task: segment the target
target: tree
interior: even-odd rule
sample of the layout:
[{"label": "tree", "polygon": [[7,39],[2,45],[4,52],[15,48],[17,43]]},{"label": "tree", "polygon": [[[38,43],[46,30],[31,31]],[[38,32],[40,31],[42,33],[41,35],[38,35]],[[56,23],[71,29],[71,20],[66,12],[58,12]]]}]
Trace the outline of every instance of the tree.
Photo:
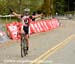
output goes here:
[{"label": "tree", "polygon": [[51,3],[50,5],[51,0],[44,0],[44,2],[42,6],[41,5],[41,10],[45,12],[47,14],[45,15],[50,15],[51,13],[51,7],[50,9]]},{"label": "tree", "polygon": [[38,10],[41,6],[43,2],[43,0],[0,0],[0,14],[2,15],[9,14],[9,9],[7,8],[11,8],[15,11],[19,13],[23,13],[24,9],[28,7],[29,8],[31,9],[31,12]]},{"label": "tree", "polygon": [[8,13],[4,11],[7,11],[6,6],[6,0],[0,0],[0,16],[2,13],[3,15]]},{"label": "tree", "polygon": [[55,8],[56,12],[60,14],[64,14],[66,5],[65,2],[65,0],[56,0],[56,4],[55,5],[56,7]]}]

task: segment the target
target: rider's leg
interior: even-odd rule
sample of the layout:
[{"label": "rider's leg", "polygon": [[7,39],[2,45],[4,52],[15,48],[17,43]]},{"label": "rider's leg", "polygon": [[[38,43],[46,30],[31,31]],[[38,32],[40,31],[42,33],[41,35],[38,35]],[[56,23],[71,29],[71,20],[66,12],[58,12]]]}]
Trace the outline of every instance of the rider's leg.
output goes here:
[{"label": "rider's leg", "polygon": [[24,33],[23,26],[21,28],[21,33]]},{"label": "rider's leg", "polygon": [[28,31],[28,27],[25,27],[24,25],[23,29],[25,34],[25,38],[27,42],[27,51],[29,48],[29,36]]},{"label": "rider's leg", "polygon": [[29,38],[27,33],[25,36],[25,37],[27,41],[28,47],[29,45]]},{"label": "rider's leg", "polygon": [[29,35],[27,33],[25,36],[27,43],[27,51],[29,48]]}]

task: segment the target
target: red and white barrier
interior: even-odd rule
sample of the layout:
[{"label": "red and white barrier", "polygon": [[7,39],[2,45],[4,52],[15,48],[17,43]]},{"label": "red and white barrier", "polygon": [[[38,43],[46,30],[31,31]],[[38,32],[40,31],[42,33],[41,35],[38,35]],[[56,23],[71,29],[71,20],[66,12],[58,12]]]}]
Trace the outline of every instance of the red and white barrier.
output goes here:
[{"label": "red and white barrier", "polygon": [[59,23],[57,19],[53,19],[49,20],[42,20],[35,22],[31,22],[30,27],[30,33],[34,33],[43,32],[57,28],[59,25]]},{"label": "red and white barrier", "polygon": [[[59,25],[59,23],[57,19],[49,19],[47,20],[42,20],[34,22],[31,22],[29,28],[29,33],[31,34],[41,32],[46,32],[46,31],[54,29],[58,27]],[[18,34],[20,31],[22,24],[23,23],[18,22],[14,22],[10,24],[7,24],[6,26],[11,38],[14,39],[19,39],[20,37],[20,35]]]},{"label": "red and white barrier", "polygon": [[6,34],[5,33],[5,32],[0,31],[0,35],[1,37]]},{"label": "red and white barrier", "polygon": [[18,29],[16,25],[12,24],[7,24],[7,28],[10,35],[10,38],[14,39],[18,39],[17,38]]}]

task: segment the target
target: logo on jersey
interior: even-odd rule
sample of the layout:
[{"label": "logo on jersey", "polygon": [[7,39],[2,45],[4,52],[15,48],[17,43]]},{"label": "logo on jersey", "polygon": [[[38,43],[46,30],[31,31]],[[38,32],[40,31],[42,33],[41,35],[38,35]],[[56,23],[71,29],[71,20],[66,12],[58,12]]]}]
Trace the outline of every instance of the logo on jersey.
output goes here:
[{"label": "logo on jersey", "polygon": [[27,17],[26,19],[24,19],[25,24],[28,24],[29,20]]}]

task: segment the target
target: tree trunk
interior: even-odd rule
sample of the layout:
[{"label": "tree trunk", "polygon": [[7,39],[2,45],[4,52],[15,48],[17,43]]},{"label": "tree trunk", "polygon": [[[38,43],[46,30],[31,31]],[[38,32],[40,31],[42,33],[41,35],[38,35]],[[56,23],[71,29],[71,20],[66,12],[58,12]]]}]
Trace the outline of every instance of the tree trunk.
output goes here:
[{"label": "tree trunk", "polygon": [[42,6],[41,5],[41,10],[47,14],[45,15],[51,15],[51,6],[50,8],[51,4],[51,0],[44,0],[44,2]]}]

